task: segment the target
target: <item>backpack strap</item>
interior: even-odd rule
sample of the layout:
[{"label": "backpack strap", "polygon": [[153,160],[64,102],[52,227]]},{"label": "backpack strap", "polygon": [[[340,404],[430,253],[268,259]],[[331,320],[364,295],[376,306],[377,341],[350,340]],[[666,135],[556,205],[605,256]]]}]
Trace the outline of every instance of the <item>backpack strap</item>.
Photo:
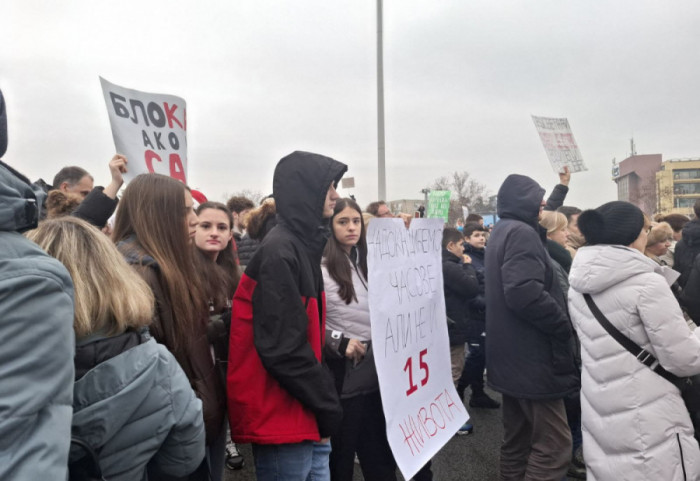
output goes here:
[{"label": "backpack strap", "polygon": [[590,294],[585,293],[583,296],[589,308],[602,327],[623,347],[634,356],[642,363],[659,375],[675,385],[682,379],[663,368],[653,354],[639,346],[633,341],[621,333],[606,317],[600,310],[593,300]]}]

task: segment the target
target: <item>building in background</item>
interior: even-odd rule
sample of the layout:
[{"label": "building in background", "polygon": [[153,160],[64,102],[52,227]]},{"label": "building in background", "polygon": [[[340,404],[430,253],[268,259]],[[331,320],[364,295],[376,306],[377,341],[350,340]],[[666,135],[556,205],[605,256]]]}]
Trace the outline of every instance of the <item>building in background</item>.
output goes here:
[{"label": "building in background", "polygon": [[672,213],[676,213],[688,215],[693,213],[693,206],[700,197],[700,159],[671,159],[662,163],[659,171],[655,174],[656,178],[657,203],[656,212],[666,215]]},{"label": "building in background", "polygon": [[420,199],[401,199],[397,200],[387,201],[387,204],[391,212],[395,215],[402,213],[413,215],[418,210],[421,205],[425,205],[425,201]]},{"label": "building in background", "polygon": [[628,201],[636,205],[644,212],[651,215],[656,211],[658,205],[656,191],[656,174],[662,166],[662,154],[655,154],[637,155],[633,148],[631,156],[625,159],[618,164],[613,163],[613,180],[617,183],[618,200]]}]

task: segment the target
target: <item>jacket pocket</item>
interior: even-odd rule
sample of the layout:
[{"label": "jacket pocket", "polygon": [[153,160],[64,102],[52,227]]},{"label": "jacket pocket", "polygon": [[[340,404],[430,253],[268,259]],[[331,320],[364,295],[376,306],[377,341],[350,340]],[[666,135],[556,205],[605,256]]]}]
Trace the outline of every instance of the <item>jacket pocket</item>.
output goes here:
[{"label": "jacket pocket", "polygon": [[577,371],[574,354],[570,340],[564,341],[556,339],[551,339],[550,343],[551,347],[552,361],[553,370],[554,374],[569,374],[574,373]]}]

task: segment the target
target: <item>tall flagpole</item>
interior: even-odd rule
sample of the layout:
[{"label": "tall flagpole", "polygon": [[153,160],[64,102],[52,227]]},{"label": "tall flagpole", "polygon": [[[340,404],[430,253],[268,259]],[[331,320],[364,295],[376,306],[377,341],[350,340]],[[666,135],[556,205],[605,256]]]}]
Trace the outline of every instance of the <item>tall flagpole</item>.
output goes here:
[{"label": "tall flagpole", "polygon": [[383,62],[383,8],[382,6],[383,0],[377,0],[377,93],[378,137],[378,200],[386,200],[386,181],[385,158],[385,144],[384,121]]}]

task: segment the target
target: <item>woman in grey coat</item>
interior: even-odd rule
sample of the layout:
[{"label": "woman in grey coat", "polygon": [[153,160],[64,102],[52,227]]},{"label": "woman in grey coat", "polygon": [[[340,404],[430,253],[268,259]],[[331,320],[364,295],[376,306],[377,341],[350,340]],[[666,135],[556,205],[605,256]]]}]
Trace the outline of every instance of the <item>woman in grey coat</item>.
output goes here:
[{"label": "woman in grey coat", "polygon": [[[151,291],[143,280],[130,267],[107,237],[84,221],[69,217],[45,221],[26,235],[63,264],[71,275],[75,288],[75,308],[74,327],[76,342],[72,436],[85,442],[95,451],[104,477],[112,481],[147,480],[146,467],[173,476],[186,476],[198,467],[204,456],[205,438],[201,402],[195,395],[186,376],[171,353],[152,339],[144,328],[151,320],[154,300]],[[70,461],[74,462],[83,456],[84,452],[72,446]]]}]

